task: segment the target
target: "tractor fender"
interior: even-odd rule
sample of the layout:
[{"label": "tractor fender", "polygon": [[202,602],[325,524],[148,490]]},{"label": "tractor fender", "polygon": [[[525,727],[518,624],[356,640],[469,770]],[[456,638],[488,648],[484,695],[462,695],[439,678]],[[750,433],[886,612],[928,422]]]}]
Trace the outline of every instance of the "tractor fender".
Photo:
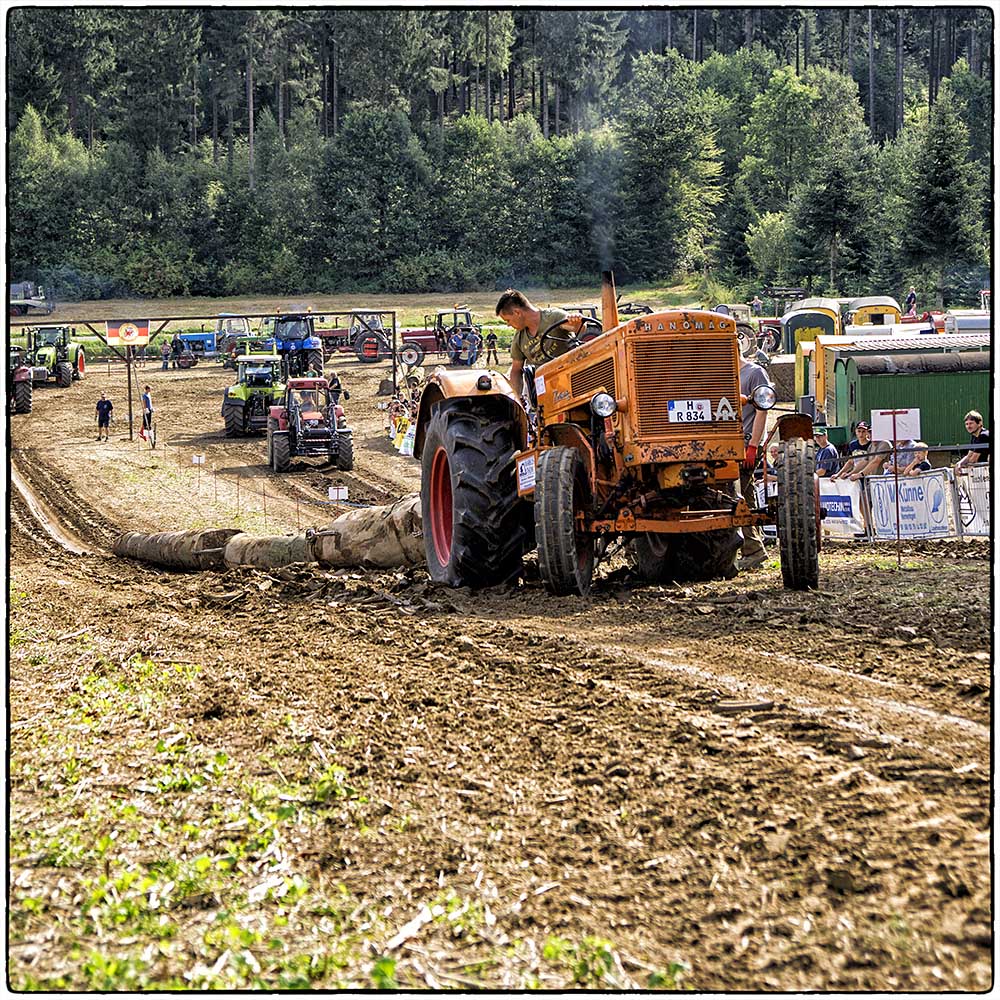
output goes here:
[{"label": "tractor fender", "polygon": [[269,417],[277,421],[279,431],[288,429],[287,409],[282,405],[273,405],[269,407]]},{"label": "tractor fender", "polygon": [[32,373],[30,368],[22,366],[15,369],[13,376],[13,380],[15,383],[32,381]]},{"label": "tractor fender", "polygon": [[303,349],[307,350],[316,349],[322,349],[322,340],[317,336],[309,336],[303,340]]},{"label": "tractor fender", "polygon": [[799,413],[787,413],[777,419],[778,439],[783,441],[796,438],[813,439],[813,420],[807,414]]},{"label": "tractor fender", "polygon": [[582,463],[587,472],[592,492],[597,479],[596,459],[592,445],[578,425],[568,423],[550,425],[545,430],[553,445],[573,448],[579,452]]},{"label": "tractor fender", "polygon": [[[420,457],[426,428],[436,405],[443,401],[462,398],[479,399],[490,398],[495,400],[505,408],[512,422],[516,424],[515,444],[518,449],[523,449],[527,443],[528,429],[528,417],[522,403],[506,378],[497,372],[480,369],[469,369],[456,372],[439,366],[431,373],[421,395],[416,422],[416,431],[414,443],[414,457]],[[478,389],[477,380],[485,375],[490,377],[491,387],[487,389]]]}]

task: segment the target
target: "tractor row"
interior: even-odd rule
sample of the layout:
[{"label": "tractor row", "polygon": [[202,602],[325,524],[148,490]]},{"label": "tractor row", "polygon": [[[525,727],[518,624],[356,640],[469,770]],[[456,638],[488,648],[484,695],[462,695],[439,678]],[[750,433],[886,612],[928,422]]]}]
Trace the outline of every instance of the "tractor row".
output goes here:
[{"label": "tractor row", "polygon": [[25,327],[25,345],[8,345],[8,360],[7,391],[10,409],[16,413],[31,413],[34,386],[52,381],[60,388],[68,388],[74,380],[82,379],[86,371],[86,351],[84,345],[71,340],[75,330],[65,326]]}]

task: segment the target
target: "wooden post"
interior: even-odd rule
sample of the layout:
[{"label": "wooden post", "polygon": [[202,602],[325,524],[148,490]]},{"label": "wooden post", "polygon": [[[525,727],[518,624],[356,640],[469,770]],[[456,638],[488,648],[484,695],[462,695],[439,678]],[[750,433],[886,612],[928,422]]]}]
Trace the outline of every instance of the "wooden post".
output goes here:
[{"label": "wooden post", "polygon": [[126,347],[125,361],[126,365],[128,409],[129,441],[133,441],[133,403],[132,384],[131,380],[132,376],[132,361],[134,348],[130,346]]},{"label": "wooden post", "polygon": [[262,501],[263,523],[266,530],[266,481],[262,483]]}]

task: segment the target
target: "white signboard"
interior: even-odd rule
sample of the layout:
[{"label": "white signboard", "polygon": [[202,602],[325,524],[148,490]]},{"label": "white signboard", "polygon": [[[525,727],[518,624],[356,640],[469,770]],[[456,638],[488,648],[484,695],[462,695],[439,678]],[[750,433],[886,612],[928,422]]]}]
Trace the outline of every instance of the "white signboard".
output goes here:
[{"label": "white signboard", "polygon": [[[877,441],[892,441],[895,437],[896,441],[919,440],[921,436],[920,425],[920,408],[911,409],[877,410],[871,410],[871,428],[872,438]],[[895,436],[893,433],[893,415],[895,415]]]},{"label": "white signboard", "polygon": [[330,486],[328,489],[328,496],[331,501],[343,501],[348,499],[348,487],[344,486]]},{"label": "white signboard", "polygon": [[535,457],[533,454],[517,459],[517,471],[518,489],[519,493],[524,493],[529,492],[534,489],[536,482],[536,464]]},{"label": "white signboard", "polygon": [[205,461],[205,454],[192,454],[192,464],[199,465],[203,465]]},{"label": "white signboard", "polygon": [[820,495],[820,505],[826,512],[826,516],[821,522],[821,529],[824,537],[854,538],[856,534],[866,531],[861,506],[862,487],[859,481],[841,480],[832,481],[827,477],[817,477]]},{"label": "white signboard", "polygon": [[[936,470],[914,477],[899,478],[899,536],[905,538],[921,538],[944,537],[951,535],[951,493],[946,470]],[[897,534],[896,521],[896,476],[870,476],[867,481],[872,512],[872,529],[878,538],[895,538]]]},{"label": "white signboard", "polygon": [[967,536],[990,536],[991,517],[990,504],[991,494],[988,463],[971,466],[968,471],[956,473],[954,478],[958,502],[957,514],[961,524],[961,534]]}]

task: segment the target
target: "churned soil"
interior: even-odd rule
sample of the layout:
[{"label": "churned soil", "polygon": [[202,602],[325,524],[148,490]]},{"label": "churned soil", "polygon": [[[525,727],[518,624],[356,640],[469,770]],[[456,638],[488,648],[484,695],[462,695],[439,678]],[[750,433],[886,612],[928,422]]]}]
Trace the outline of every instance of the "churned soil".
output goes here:
[{"label": "churned soil", "polygon": [[[374,915],[358,934],[368,942],[318,985],[367,982],[377,956],[392,953],[397,982],[419,986],[645,986],[660,969],[694,990],[987,990],[992,982],[990,552],[988,543],[905,544],[898,568],[896,546],[828,546],[821,556],[821,588],[804,594],[783,591],[777,559],[732,581],[676,586],[642,586],[622,563],[605,567],[590,598],[554,598],[543,592],[532,557],[519,584],[478,593],[434,586],[423,572],[326,572],[313,567],[175,575],[107,555],[117,532],[231,525],[273,534],[321,524],[347,507],[328,502],[327,487],[346,484],[349,503],[381,503],[419,489],[419,465],[391,449],[375,390],[387,367],[346,362],[337,368],[350,392],[357,468],[345,474],[301,462],[283,477],[266,469],[264,438],[225,439],[218,407],[230,374],[203,363],[187,373],[145,368],[157,409],[158,447],[128,441],[123,371],[97,367],[71,389],[38,391],[33,414],[11,418],[11,460],[26,489],[86,554],[74,554],[52,537],[18,491],[10,494],[11,655],[9,683],[12,758],[28,753],[93,676],[141,659],[193,668],[185,689],[164,694],[157,718],[142,723],[111,705],[87,728],[88,740],[58,752],[50,731],[36,766],[11,769],[11,981],[79,985],[79,947],[125,954],[148,942],[73,922],[88,896],[81,879],[31,840],[33,825],[90,804],[132,802],[156,835],[100,853],[108,879],[118,864],[146,865],[158,850],[182,859],[191,849],[169,823],[180,809],[193,829],[207,829],[212,806],[195,788],[145,795],[149,734],[178,732],[210,754],[224,754],[238,781],[303,784],[303,760],[275,756],[286,741],[336,764],[365,803],[349,818],[316,814],[281,845],[287,869]],[[161,983],[204,960],[205,927],[227,900],[221,897],[181,910],[175,937],[149,960]],[[394,942],[392,934],[447,893],[479,906],[476,928],[428,919]],[[560,979],[552,958],[595,939],[611,943],[605,979],[568,964]],[[94,402],[99,391],[111,394],[118,419],[109,443],[95,441]],[[82,795],[65,761],[85,757]]]}]

